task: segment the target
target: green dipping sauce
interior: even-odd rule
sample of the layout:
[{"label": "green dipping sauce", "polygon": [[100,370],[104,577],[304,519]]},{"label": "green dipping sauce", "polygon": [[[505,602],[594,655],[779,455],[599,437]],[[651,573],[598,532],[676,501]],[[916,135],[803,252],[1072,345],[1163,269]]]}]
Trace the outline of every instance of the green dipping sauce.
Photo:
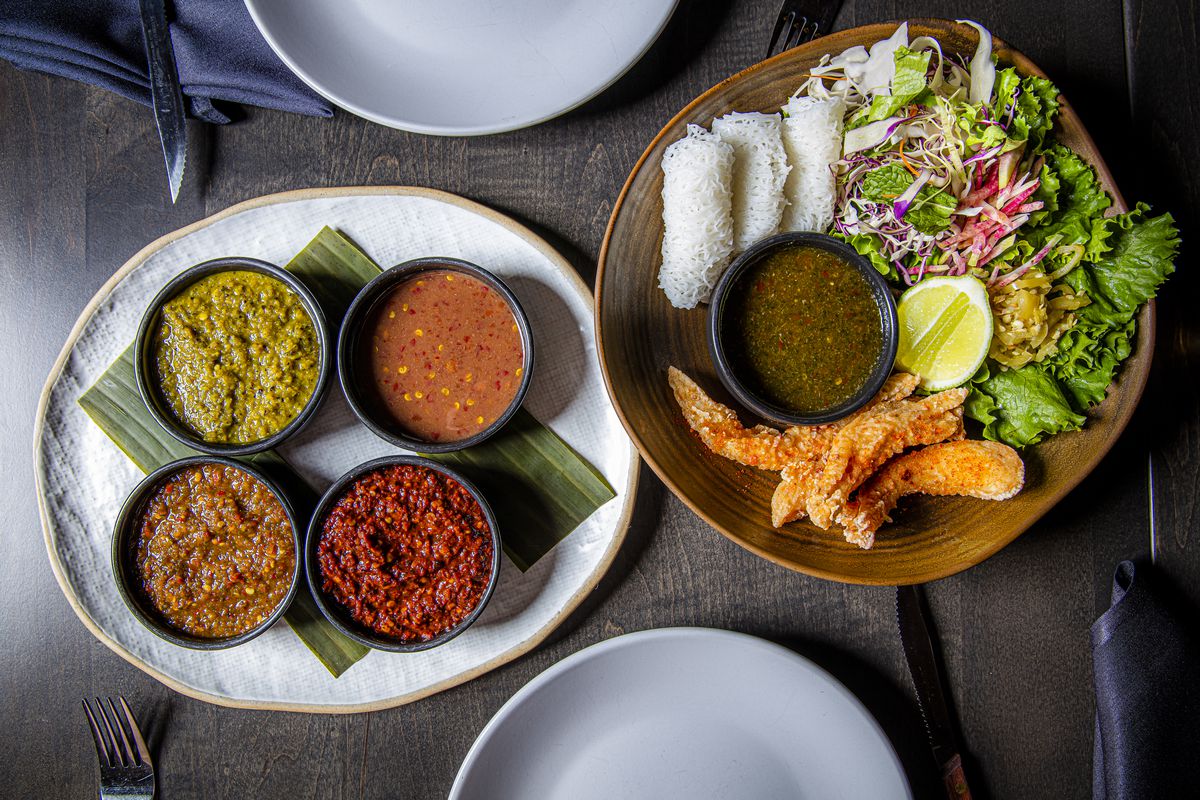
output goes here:
[{"label": "green dipping sauce", "polygon": [[868,281],[855,266],[835,253],[810,245],[792,245],[772,251],[740,275],[728,293],[723,316],[723,340],[729,364],[743,384],[760,399],[794,414],[808,415],[830,410],[852,399],[869,380],[884,350],[883,318]]},{"label": "green dipping sauce", "polygon": [[280,431],[300,413],[314,393],[319,377],[319,346],[315,327],[299,296],[280,280],[249,270],[220,272],[200,279],[164,305],[155,339],[155,360],[160,391],[178,420],[206,443],[243,444],[259,441]]}]

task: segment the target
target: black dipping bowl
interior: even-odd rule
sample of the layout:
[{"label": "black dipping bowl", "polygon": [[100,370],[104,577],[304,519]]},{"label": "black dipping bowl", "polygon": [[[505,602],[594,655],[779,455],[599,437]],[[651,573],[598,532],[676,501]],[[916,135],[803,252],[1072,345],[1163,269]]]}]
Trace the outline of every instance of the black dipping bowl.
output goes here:
[{"label": "black dipping bowl", "polygon": [[[404,262],[388,269],[368,283],[356,296],[346,313],[339,334],[337,351],[339,380],[351,409],[361,422],[379,437],[396,446],[419,453],[443,453],[464,449],[483,442],[503,428],[520,407],[530,384],[534,365],[534,345],[531,328],[527,315],[512,291],[497,277],[487,270],[474,264],[456,258],[428,257]],[[524,353],[522,380],[514,397],[505,411],[487,428],[469,437],[455,441],[431,442],[416,438],[393,419],[374,397],[370,378],[362,374],[358,362],[361,335],[377,304],[386,298],[394,288],[420,272],[448,270],[468,275],[491,287],[505,300],[517,323]]]},{"label": "black dipping bowl", "polygon": [[[877,394],[892,370],[899,341],[898,321],[895,302],[889,287],[867,258],[859,254],[848,244],[823,234],[804,232],[790,232],[776,235],[757,242],[741,254],[727,269],[718,282],[711,297],[708,321],[708,345],[719,379],[740,403],[762,418],[784,426],[825,424],[842,418],[859,409]],[[723,342],[725,306],[730,290],[745,271],[776,250],[794,246],[816,247],[838,255],[857,269],[869,284],[880,313],[883,337],[883,349],[868,379],[855,395],[841,404],[810,414],[800,414],[777,405],[759,396],[741,380],[732,366]]]},{"label": "black dipping bowl", "polygon": [[[284,615],[294,599],[301,580],[303,548],[294,510],[289,500],[276,483],[255,468],[228,458],[209,456],[195,456],[170,463],[154,471],[141,481],[128,497],[121,508],[114,526],[111,562],[119,593],[125,604],[142,625],[161,638],[179,646],[200,650],[220,650],[242,644],[256,637],[272,626]],[[219,464],[240,469],[264,483],[281,503],[292,529],[295,557],[295,564],[287,594],[270,616],[252,630],[233,636],[222,638],[207,638],[194,636],[170,626],[156,611],[137,584],[131,538],[138,535],[145,506],[159,486],[167,479],[183,469],[207,464]]]},{"label": "black dipping bowl", "polygon": [[[397,455],[379,458],[359,465],[340,477],[321,498],[309,524],[305,546],[306,575],[311,593],[321,612],[332,625],[348,637],[367,647],[390,652],[409,653],[427,650],[446,643],[463,632],[482,614],[492,595],[499,578],[502,545],[497,522],[489,505],[477,488],[456,471],[427,458]],[[353,620],[338,601],[323,591],[318,552],[318,546],[326,517],[337,502],[355,481],[371,472],[387,467],[406,464],[425,467],[443,474],[461,484],[479,504],[490,528],[493,548],[492,568],[486,589],[477,606],[457,625],[428,641],[402,641],[382,636]]]},{"label": "black dipping bowl", "polygon": [[[300,431],[311,421],[326,391],[332,370],[333,345],[324,314],[314,295],[296,276],[281,268],[261,260],[243,257],[226,257],[201,263],[182,272],[164,286],[149,305],[141,321],[135,341],[134,361],[137,386],[142,399],[158,423],[170,434],[185,445],[201,452],[219,456],[238,456],[256,453],[273,448]],[[300,412],[284,427],[276,433],[255,442],[240,444],[206,442],[178,420],[159,390],[156,374],[154,338],[157,332],[161,310],[164,305],[198,280],[224,271],[250,271],[266,275],[282,282],[298,295],[313,324],[318,343],[319,355],[318,379],[312,395]]]}]

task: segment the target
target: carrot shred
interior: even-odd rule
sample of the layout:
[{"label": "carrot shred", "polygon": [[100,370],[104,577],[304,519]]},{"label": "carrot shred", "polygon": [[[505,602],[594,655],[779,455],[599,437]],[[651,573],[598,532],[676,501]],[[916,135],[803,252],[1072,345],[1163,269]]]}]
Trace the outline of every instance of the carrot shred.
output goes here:
[{"label": "carrot shred", "polygon": [[904,166],[912,175],[917,176],[919,173],[906,158],[904,148],[904,140],[901,140],[901,143],[899,153],[901,160]]}]

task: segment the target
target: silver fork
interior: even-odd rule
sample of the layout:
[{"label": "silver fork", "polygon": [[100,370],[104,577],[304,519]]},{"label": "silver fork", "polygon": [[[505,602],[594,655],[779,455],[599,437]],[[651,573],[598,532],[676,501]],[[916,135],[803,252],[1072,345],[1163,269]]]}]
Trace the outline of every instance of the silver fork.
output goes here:
[{"label": "silver fork", "polygon": [[785,51],[829,32],[842,4],[842,0],[784,0],[777,19],[767,52],[767,58],[774,53]]},{"label": "silver fork", "polygon": [[99,797],[104,800],[152,800],[155,790],[154,770],[150,755],[132,712],[123,697],[119,697],[120,711],[112,698],[107,698],[107,704],[97,697],[93,703],[84,698],[83,705],[94,740],[99,763],[100,779]]}]

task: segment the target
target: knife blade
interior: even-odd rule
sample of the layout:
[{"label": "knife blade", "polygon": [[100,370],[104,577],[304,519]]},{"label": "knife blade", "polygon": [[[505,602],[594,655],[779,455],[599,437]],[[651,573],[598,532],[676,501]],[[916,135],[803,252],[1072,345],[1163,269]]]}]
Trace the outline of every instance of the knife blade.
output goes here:
[{"label": "knife blade", "polygon": [[898,586],[896,596],[896,614],[902,647],[907,661],[935,760],[940,770],[947,797],[953,800],[970,800],[971,795],[967,784],[948,706],[946,702],[929,627],[929,622],[919,586]]},{"label": "knife blade", "polygon": [[172,202],[176,202],[181,186],[186,163],[187,139],[183,98],[167,22],[164,0],[140,0],[141,20],[148,65],[152,105],[163,150]]}]

